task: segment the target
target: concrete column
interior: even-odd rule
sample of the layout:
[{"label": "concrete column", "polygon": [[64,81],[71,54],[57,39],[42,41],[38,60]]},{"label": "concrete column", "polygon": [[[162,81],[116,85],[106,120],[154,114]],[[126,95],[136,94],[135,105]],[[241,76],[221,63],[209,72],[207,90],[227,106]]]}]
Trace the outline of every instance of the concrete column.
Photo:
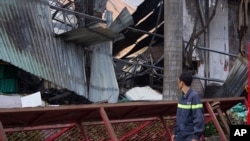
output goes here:
[{"label": "concrete column", "polygon": [[164,70],[163,99],[166,100],[177,100],[177,95],[181,92],[179,91],[177,83],[178,77],[182,71],[182,66],[183,54],[182,56],[183,48],[182,41],[184,40],[182,39],[183,33],[183,0],[164,0]]}]

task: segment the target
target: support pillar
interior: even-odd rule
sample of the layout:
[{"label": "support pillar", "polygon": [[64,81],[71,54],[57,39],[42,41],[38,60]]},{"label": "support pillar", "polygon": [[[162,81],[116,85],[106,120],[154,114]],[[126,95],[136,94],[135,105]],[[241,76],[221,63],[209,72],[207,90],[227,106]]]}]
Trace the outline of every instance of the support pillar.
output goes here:
[{"label": "support pillar", "polygon": [[177,100],[178,96],[180,93],[179,88],[178,90],[177,79],[178,77],[182,71],[183,45],[183,0],[164,0],[164,71],[163,92],[163,99],[166,100]]}]

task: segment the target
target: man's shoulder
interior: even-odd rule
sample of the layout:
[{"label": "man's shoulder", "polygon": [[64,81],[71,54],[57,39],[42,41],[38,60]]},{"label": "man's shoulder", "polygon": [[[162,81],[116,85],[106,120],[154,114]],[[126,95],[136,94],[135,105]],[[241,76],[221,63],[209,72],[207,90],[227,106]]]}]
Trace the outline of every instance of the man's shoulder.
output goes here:
[{"label": "man's shoulder", "polygon": [[195,90],[191,88],[190,93],[190,94],[194,96],[194,95],[197,96],[198,96],[198,94]]},{"label": "man's shoulder", "polygon": [[192,99],[200,99],[200,97],[196,91],[192,89],[191,90],[189,98]]}]

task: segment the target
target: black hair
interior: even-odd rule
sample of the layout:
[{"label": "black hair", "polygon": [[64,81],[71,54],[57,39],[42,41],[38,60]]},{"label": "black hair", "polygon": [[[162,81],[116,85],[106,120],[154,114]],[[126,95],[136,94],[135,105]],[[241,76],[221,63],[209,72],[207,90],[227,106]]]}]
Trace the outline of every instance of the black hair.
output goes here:
[{"label": "black hair", "polygon": [[179,78],[179,80],[184,82],[186,84],[184,85],[191,86],[192,80],[193,82],[192,72],[182,72],[182,73]]}]

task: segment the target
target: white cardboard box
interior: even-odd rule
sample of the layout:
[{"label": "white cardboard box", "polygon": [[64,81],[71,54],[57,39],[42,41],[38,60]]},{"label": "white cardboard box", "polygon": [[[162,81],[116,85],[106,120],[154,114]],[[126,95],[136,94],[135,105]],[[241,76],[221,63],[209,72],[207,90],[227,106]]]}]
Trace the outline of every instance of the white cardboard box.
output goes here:
[{"label": "white cardboard box", "polygon": [[43,105],[41,97],[41,93],[39,92],[37,92],[26,96],[14,95],[0,95],[0,108],[15,108],[30,107],[34,107],[43,106]]}]

